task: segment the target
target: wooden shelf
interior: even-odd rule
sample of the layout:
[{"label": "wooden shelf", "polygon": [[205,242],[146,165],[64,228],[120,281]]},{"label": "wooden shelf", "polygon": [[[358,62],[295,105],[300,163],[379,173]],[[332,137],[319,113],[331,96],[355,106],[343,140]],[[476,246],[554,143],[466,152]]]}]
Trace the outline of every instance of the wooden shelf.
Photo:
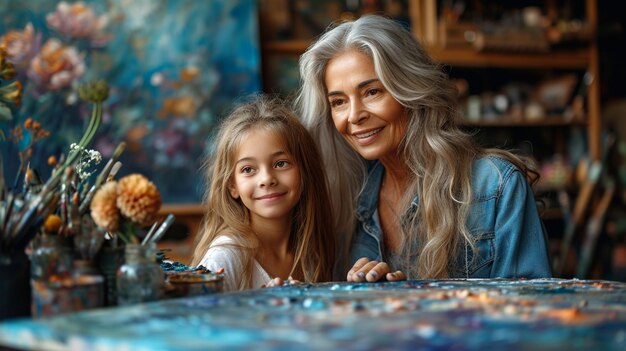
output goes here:
[{"label": "wooden shelf", "polygon": [[588,49],[584,49],[564,51],[553,51],[545,53],[501,52],[481,52],[471,49],[460,49],[444,48],[437,46],[431,46],[426,49],[433,58],[443,63],[454,66],[467,67],[491,67],[515,69],[585,69],[588,67],[590,60]]},{"label": "wooden shelf", "polygon": [[479,127],[545,127],[574,126],[578,125],[583,126],[587,124],[586,121],[577,119],[576,120],[568,119],[561,117],[548,117],[537,120],[520,120],[503,117],[490,120],[471,121],[466,119],[462,123],[462,125],[472,127],[472,126]]},{"label": "wooden shelf", "polygon": [[[585,69],[590,64],[589,51],[584,49],[565,51],[556,51],[544,53],[500,52],[479,52],[470,48],[466,49],[443,48],[438,46],[431,46],[426,48],[433,58],[448,65],[464,67],[490,67],[524,69],[534,68],[539,69]],[[265,41],[263,51],[268,54],[301,55],[313,41],[307,40]]]},{"label": "wooden shelf", "polygon": [[312,42],[312,40],[276,40],[270,41],[264,43],[262,48],[264,53],[271,54],[301,55],[308,47]]},{"label": "wooden shelf", "polygon": [[163,215],[172,214],[176,216],[202,216],[207,210],[200,204],[193,204],[175,204],[163,205],[160,210],[158,214]]}]

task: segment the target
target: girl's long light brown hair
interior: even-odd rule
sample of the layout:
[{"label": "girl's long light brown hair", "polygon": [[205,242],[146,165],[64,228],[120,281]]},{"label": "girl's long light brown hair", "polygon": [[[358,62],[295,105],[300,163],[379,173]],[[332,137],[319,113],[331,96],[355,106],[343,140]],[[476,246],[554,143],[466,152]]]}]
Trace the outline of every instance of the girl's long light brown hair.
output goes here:
[{"label": "girl's long light brown hair", "polygon": [[301,198],[293,210],[292,231],[289,240],[289,247],[294,255],[293,278],[311,282],[328,281],[332,279],[332,271],[335,255],[335,238],[333,230],[327,182],[320,155],[313,139],[290,108],[281,100],[260,94],[254,100],[236,108],[222,122],[216,138],[216,148],[204,164],[207,170],[207,189],[203,200],[207,208],[192,259],[192,265],[198,265],[206,253],[212,242],[220,235],[227,235],[235,241],[234,248],[244,252],[243,258],[244,273],[239,282],[239,289],[251,288],[251,274],[259,239],[251,228],[249,211],[239,199],[233,199],[230,194],[228,188],[232,181],[238,149],[241,143],[252,130],[263,129],[275,134],[283,142],[287,152],[291,154],[299,168],[301,179]]}]

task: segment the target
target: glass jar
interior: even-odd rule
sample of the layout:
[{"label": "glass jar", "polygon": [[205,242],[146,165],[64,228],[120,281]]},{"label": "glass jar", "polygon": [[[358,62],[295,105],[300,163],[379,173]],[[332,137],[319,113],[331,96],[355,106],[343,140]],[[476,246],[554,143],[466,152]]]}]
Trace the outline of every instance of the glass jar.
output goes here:
[{"label": "glass jar", "polygon": [[73,244],[78,257],[83,260],[88,260],[93,262],[98,254],[100,252],[105,240],[105,235],[101,233],[90,215],[86,214],[81,219],[80,231],[79,231],[73,235]]},{"label": "glass jar", "polygon": [[61,237],[54,235],[42,234],[35,237],[32,242],[31,267],[31,279],[40,281],[61,280],[70,276],[72,268],[72,253],[70,248],[66,246]]},{"label": "glass jar", "polygon": [[162,297],[165,280],[163,270],[156,260],[156,243],[149,243],[145,245],[130,244],[125,247],[125,263],[118,270],[116,275],[117,287],[117,299],[118,305],[126,305],[143,302],[154,301]]}]

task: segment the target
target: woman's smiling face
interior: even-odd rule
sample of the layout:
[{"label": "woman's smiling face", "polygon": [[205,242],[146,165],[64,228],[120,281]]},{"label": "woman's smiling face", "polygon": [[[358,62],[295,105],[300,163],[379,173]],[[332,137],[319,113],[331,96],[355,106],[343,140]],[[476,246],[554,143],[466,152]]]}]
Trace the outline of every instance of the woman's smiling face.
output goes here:
[{"label": "woman's smiling face", "polygon": [[370,160],[383,158],[387,156],[395,157],[400,143],[405,134],[408,122],[406,110],[387,90],[377,76],[372,60],[364,54],[356,50],[349,50],[335,57],[329,61],[325,74],[325,83],[333,121],[336,128],[352,147],[356,151],[363,157]]}]

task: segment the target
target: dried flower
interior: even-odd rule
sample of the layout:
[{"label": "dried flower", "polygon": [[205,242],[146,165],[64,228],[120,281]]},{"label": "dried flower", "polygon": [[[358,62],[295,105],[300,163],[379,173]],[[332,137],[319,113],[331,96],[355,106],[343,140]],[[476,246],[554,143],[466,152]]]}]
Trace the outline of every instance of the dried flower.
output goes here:
[{"label": "dried flower", "polygon": [[[91,217],[96,225],[110,234],[107,238],[120,238],[125,244],[138,242],[137,230],[139,226],[146,227],[154,222],[158,214],[161,204],[161,196],[156,186],[141,174],[131,174],[117,181],[108,181],[103,185],[97,180],[92,189],[98,189],[92,197],[90,189],[85,201],[89,201],[91,210]],[[113,157],[107,164],[98,179],[102,179],[107,176],[108,172],[115,173],[111,166],[125,147],[122,143],[116,150]]]},{"label": "dried flower", "polygon": [[52,214],[48,216],[47,216],[44,222],[43,227],[45,232],[48,233],[58,233],[59,230],[63,223],[61,219],[58,215]]},{"label": "dried flower", "polygon": [[91,211],[91,216],[97,226],[107,231],[112,233],[117,231],[119,227],[120,215],[117,205],[117,182],[113,181],[109,181],[103,185],[95,194],[90,205]]},{"label": "dried flower", "polygon": [[161,196],[159,190],[154,184],[141,174],[131,174],[119,180],[117,191],[117,205],[123,215],[139,225],[144,226],[150,225],[155,220],[161,205]]},{"label": "dried flower", "polygon": [[50,156],[49,156],[47,160],[47,164],[50,166],[55,166],[57,163],[58,162],[56,156],[52,155]]},{"label": "dried flower", "polygon": [[35,143],[44,138],[49,137],[50,132],[42,128],[41,124],[31,118],[27,118],[23,124],[24,129],[18,125],[11,130],[10,139],[19,144],[25,139],[25,132],[27,135],[26,144],[19,152],[20,165],[18,170],[20,172],[24,171],[26,166],[32,155],[32,150]]},{"label": "dried flower", "polygon": [[108,84],[105,81],[100,80],[94,81],[81,85],[78,90],[80,98],[86,101],[96,102],[100,102],[105,100],[108,98],[109,90]]},{"label": "dried flower", "polygon": [[96,165],[100,163],[102,159],[101,155],[97,150],[87,149],[73,142],[70,146],[70,152],[75,152],[79,153],[78,161],[75,166],[75,170],[80,178],[82,180],[86,179],[93,174],[95,170],[88,171],[92,165]]}]

